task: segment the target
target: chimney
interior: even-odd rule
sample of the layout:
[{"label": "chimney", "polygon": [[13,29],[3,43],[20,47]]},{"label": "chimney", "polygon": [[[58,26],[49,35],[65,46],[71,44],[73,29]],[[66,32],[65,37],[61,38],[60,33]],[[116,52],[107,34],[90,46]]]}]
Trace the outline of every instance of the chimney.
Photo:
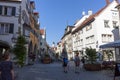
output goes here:
[{"label": "chimney", "polygon": [[106,0],[106,5],[110,4],[110,0]]},{"label": "chimney", "polygon": [[85,11],[83,11],[82,14],[82,16],[85,16]]},{"label": "chimney", "polygon": [[89,10],[88,13],[88,15],[92,15],[93,11],[92,13],[92,10]]}]

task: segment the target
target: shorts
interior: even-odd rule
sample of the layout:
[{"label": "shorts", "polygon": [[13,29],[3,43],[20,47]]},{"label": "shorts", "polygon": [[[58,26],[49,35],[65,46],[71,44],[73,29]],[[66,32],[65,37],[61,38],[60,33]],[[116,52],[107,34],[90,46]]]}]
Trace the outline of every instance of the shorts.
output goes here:
[{"label": "shorts", "polygon": [[68,64],[64,62],[63,65],[63,67],[66,67],[67,65]]}]

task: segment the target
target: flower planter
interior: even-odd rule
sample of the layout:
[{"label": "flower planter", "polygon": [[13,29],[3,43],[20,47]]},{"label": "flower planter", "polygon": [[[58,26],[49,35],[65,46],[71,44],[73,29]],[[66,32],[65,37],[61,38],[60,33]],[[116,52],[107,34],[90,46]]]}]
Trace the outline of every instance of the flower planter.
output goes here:
[{"label": "flower planter", "polygon": [[85,70],[90,71],[97,71],[101,70],[101,64],[84,64],[84,66]]},{"label": "flower planter", "polygon": [[51,63],[51,58],[49,57],[44,57],[43,62],[44,63],[46,64]]}]

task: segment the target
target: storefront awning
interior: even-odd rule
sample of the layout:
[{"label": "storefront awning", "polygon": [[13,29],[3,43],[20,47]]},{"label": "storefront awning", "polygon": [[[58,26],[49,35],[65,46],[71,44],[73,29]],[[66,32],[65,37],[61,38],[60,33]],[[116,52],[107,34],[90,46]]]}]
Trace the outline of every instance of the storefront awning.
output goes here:
[{"label": "storefront awning", "polygon": [[100,45],[100,48],[111,48],[120,47],[120,40],[116,40],[118,41],[111,42],[103,45]]}]

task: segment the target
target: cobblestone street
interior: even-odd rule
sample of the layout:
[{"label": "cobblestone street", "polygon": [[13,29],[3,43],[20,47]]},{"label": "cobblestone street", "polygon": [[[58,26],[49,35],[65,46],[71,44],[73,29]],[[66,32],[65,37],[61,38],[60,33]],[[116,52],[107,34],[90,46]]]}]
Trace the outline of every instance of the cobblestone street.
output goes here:
[{"label": "cobblestone street", "polygon": [[17,68],[18,74],[17,80],[113,80],[113,72],[111,71],[103,71],[105,70],[101,71],[86,71],[82,69],[81,69],[79,74],[77,74],[73,71],[75,70],[69,70],[68,73],[64,73],[62,68],[62,64],[60,63],[43,64],[42,64],[40,63],[41,64],[37,64],[28,66],[18,69]]}]

